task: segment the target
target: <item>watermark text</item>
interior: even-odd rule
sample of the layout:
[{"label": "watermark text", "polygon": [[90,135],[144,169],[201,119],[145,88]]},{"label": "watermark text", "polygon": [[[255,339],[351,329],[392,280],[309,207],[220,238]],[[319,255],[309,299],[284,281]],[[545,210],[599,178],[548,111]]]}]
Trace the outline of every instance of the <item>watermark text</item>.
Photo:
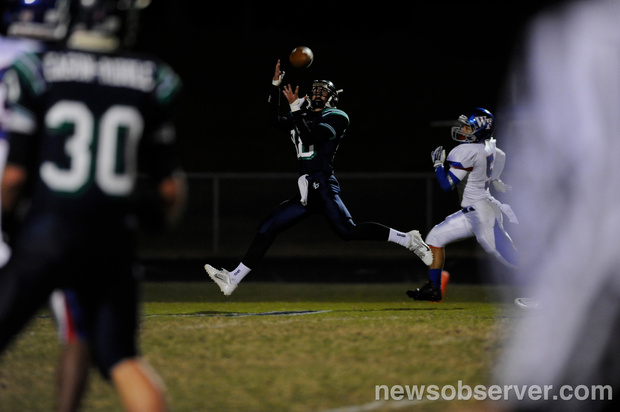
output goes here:
[{"label": "watermark text", "polygon": [[562,386],[557,389],[552,385],[493,385],[489,386],[481,385],[469,386],[459,380],[456,385],[391,385],[375,385],[375,400],[394,400],[398,401],[405,400],[442,400],[446,401],[457,400],[512,400],[527,400],[538,401],[559,400],[563,401],[574,400],[580,401],[591,400],[601,400],[608,401],[612,400],[613,389],[611,385],[579,385],[574,387],[567,385]]}]

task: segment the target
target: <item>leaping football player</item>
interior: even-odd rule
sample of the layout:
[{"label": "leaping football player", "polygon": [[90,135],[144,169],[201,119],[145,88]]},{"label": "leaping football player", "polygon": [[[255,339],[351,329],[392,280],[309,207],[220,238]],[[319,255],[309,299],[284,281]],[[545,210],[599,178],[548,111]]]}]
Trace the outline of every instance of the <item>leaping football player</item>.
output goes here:
[{"label": "leaping football player", "polygon": [[[280,70],[280,60],[276,64],[269,101],[272,109],[272,115],[279,128],[287,133],[295,146],[299,166],[298,193],[278,206],[259,226],[254,239],[242,260],[234,270],[217,269],[208,264],[204,267],[210,277],[227,297],[234,291],[241,280],[255,268],[266,253],[278,234],[291,227],[312,214],[320,214],[325,217],[336,234],[343,240],[371,240],[392,242],[405,247],[416,254],[427,265],[431,264],[432,256],[430,249],[424,242],[418,231],[414,230],[405,233],[374,222],[355,223],[340,196],[340,185],[334,174],[333,162],[337,150],[344,137],[349,121],[348,115],[336,107],[339,99],[339,92],[330,80],[315,80],[312,85],[310,96],[299,97],[299,87],[281,86],[284,72]],[[280,115],[280,96],[284,96],[290,109],[285,117]]]},{"label": "leaping football player", "polygon": [[458,118],[459,125],[451,129],[452,139],[460,143],[451,150],[446,159],[445,152],[442,146],[437,147],[431,154],[437,180],[442,190],[448,192],[456,188],[459,192],[461,210],[448,216],[445,220],[431,229],[425,240],[432,250],[433,258],[429,268],[429,281],[420,288],[407,291],[407,295],[415,300],[440,302],[443,298],[447,282],[447,274],[443,272],[446,245],[475,236],[481,246],[500,261],[510,267],[516,266],[519,259],[519,253],[503,225],[503,214],[507,216],[511,222],[517,223],[516,217],[509,205],[503,204],[491,195],[488,185],[492,184],[496,190],[503,192],[511,188],[499,179],[505,163],[505,153],[497,147],[493,134],[495,127],[495,118],[487,109],[477,108]]}]

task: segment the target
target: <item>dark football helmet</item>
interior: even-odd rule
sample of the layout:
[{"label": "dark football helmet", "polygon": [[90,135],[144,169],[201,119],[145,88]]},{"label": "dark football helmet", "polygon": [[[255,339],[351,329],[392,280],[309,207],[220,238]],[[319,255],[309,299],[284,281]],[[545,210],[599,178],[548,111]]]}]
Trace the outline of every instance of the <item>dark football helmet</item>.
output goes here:
[{"label": "dark football helmet", "polygon": [[84,49],[98,51],[110,51],[122,47],[129,47],[134,44],[138,29],[139,18],[139,11],[149,5],[151,0],[72,0],[71,15],[71,24],[67,41],[67,46],[71,48]]},{"label": "dark football helmet", "polygon": [[3,25],[7,36],[12,37],[25,37],[45,41],[57,41],[64,40],[66,36],[70,22],[70,0],[4,0],[5,4],[3,8]]},{"label": "dark football helmet", "polygon": [[[324,109],[325,107],[336,108],[338,101],[338,95],[343,90],[337,90],[334,84],[328,80],[314,80],[312,85],[310,99],[310,105],[311,109]],[[317,96],[324,96],[328,99],[324,100]]]},{"label": "dark football helmet", "polygon": [[492,137],[495,129],[495,118],[489,111],[483,108],[477,108],[466,114],[462,115],[458,118],[459,126],[452,127],[451,132],[453,140],[460,142],[474,143],[483,141]]}]

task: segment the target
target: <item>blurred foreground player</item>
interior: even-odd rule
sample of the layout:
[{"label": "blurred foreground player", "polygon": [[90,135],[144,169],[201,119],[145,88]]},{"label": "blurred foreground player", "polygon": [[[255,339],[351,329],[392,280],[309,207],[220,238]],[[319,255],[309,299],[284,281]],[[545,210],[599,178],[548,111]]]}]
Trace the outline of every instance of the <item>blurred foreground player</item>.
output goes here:
[{"label": "blurred foreground player", "polygon": [[50,298],[50,306],[56,323],[58,336],[62,349],[57,369],[57,396],[56,407],[58,412],[73,412],[79,410],[83,396],[86,390],[91,362],[91,351],[89,343],[91,339],[87,332],[89,328],[80,315],[83,311],[78,307],[77,297],[73,291],[56,289]]},{"label": "blurred foreground player", "polygon": [[0,271],[0,351],[4,350],[56,288],[71,290],[75,295],[88,336],[93,357],[103,376],[112,380],[126,409],[130,411],[164,411],[168,409],[163,386],[157,375],[139,355],[136,341],[138,316],[138,281],[134,274],[134,200],[138,170],[154,179],[163,216],[174,218],[184,200],[184,178],[174,150],[175,138],[172,116],[180,89],[180,80],[168,66],[156,59],[122,51],[123,41],[133,36],[140,1],[80,0],[69,2],[59,0],[50,2],[57,7],[71,10],[69,30],[59,22],[57,30],[65,31],[67,46],[26,55],[19,59],[5,78],[10,108],[9,134],[10,150],[1,188],[3,209],[11,212],[24,197],[31,203],[24,221],[16,233],[11,261]]},{"label": "blurred foreground player", "polygon": [[[2,23],[3,35],[0,39],[0,81],[18,57],[24,54],[43,50],[46,44],[64,40],[64,36],[54,28],[68,24],[69,12],[67,5],[54,2],[32,2],[7,0],[2,8]],[[90,364],[89,349],[83,335],[79,329],[80,325],[75,320],[64,291],[56,289],[51,307],[58,325],[58,335],[62,348],[57,373],[57,397],[56,410],[60,412],[69,412],[77,410],[85,388]],[[6,108],[7,88],[0,82],[0,180],[5,167],[6,158],[8,153],[8,112]],[[2,238],[0,238],[0,267],[5,265],[10,255],[10,247],[6,241],[10,242],[11,234],[17,223],[17,217],[12,217],[10,224],[2,221]]]},{"label": "blurred foreground player", "polygon": [[[300,176],[298,180],[299,193],[279,205],[260,225],[257,233],[246,254],[237,268],[230,272],[224,269],[220,270],[205,264],[205,270],[226,296],[230,295],[236,288],[239,283],[261,260],[279,233],[291,227],[310,215],[319,214],[324,216],[338,236],[344,240],[364,240],[389,241],[405,247],[412,251],[426,264],[430,264],[432,256],[430,250],[421,237],[418,231],[401,232],[374,222],[355,224],[340,196],[340,186],[334,174],[333,162],[337,150],[349,125],[349,117],[345,112],[336,108],[338,101],[339,93],[331,81],[317,80],[313,82],[310,97],[298,97],[299,88],[292,89],[290,85],[280,88],[284,73],[280,69],[280,63],[278,60],[272,82],[273,86],[269,100],[272,107],[272,116],[278,127],[289,135],[296,149]],[[285,95],[290,110],[286,116],[280,116],[280,95]]]},{"label": "blurred foreground player", "polygon": [[528,24],[524,40],[514,58],[505,111],[512,118],[511,126],[502,132],[515,165],[513,184],[518,195],[508,201],[520,210],[520,225],[514,233],[526,258],[515,271],[514,283],[526,281],[522,293],[535,298],[538,305],[535,311],[522,312],[511,329],[497,363],[493,383],[515,387],[553,387],[548,398],[514,397],[499,403],[503,410],[537,412],[620,411],[620,256],[618,245],[618,233],[620,229],[620,186],[614,182],[620,148],[620,53],[620,2],[613,0],[568,1],[544,10]]},{"label": "blurred foreground player", "polygon": [[[441,188],[446,192],[458,188],[461,201],[461,209],[447,217],[443,222],[433,227],[425,239],[433,254],[433,259],[429,269],[429,281],[419,289],[407,291],[407,295],[415,300],[432,301],[442,301],[446,281],[444,277],[442,290],[442,273],[445,260],[445,245],[475,236],[478,242],[485,250],[510,267],[518,264],[519,254],[503,225],[503,213],[507,215],[511,221],[516,223],[517,219],[509,205],[503,204],[491,195],[489,188],[491,181],[497,189],[505,191],[507,187],[499,178],[505,163],[505,153],[496,147],[496,141],[493,137],[495,126],[495,118],[487,109],[477,108],[459,117],[459,125],[452,128],[452,138],[460,144],[453,148],[446,157],[442,146],[437,147],[431,154],[436,176]],[[448,168],[444,167],[444,161],[448,161]]]}]

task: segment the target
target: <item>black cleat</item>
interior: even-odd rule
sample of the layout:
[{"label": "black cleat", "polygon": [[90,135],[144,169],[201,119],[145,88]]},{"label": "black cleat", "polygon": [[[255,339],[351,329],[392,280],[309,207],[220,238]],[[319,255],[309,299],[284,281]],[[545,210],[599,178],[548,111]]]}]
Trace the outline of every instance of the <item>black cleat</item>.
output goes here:
[{"label": "black cleat", "polygon": [[414,290],[407,290],[406,295],[415,300],[424,301],[440,302],[442,299],[442,291],[437,287],[430,281],[421,287]]}]

